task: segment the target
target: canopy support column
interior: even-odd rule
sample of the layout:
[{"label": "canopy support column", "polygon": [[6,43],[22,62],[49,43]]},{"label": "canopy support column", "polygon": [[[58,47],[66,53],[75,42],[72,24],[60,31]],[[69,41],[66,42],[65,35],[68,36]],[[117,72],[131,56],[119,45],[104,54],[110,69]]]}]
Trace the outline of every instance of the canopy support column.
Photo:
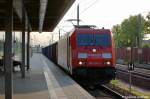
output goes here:
[{"label": "canopy support column", "polygon": [[[22,61],[21,72],[22,76],[21,74],[22,78],[25,78],[25,33],[26,27],[26,23],[25,10],[23,6],[22,8],[22,20],[23,18],[22,23]],[[23,1],[22,2],[24,5]]]},{"label": "canopy support column", "polygon": [[4,58],[5,74],[5,99],[12,99],[13,95],[13,77],[12,70],[13,66],[12,59],[12,50],[13,52],[12,47],[12,42],[13,44],[12,39],[13,23],[13,0],[7,0],[6,13],[7,11],[5,19],[5,43],[4,54]]},{"label": "canopy support column", "polygon": [[28,31],[27,36],[27,70],[31,69],[30,68],[30,53],[31,55],[30,50],[30,30],[28,26],[28,30],[27,33]]}]

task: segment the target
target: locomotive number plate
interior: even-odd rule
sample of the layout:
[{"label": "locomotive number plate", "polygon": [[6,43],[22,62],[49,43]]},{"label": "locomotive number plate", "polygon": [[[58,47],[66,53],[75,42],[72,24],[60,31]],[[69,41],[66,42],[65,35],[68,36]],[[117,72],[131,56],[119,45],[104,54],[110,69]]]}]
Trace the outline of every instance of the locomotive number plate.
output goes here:
[{"label": "locomotive number plate", "polygon": [[100,54],[88,54],[88,57],[91,58],[101,58],[103,56]]}]

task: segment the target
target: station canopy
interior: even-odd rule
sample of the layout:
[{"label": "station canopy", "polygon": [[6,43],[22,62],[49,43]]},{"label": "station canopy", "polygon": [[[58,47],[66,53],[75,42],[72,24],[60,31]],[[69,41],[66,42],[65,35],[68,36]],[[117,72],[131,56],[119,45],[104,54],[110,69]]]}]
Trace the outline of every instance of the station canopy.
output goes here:
[{"label": "station canopy", "polygon": [[[17,0],[13,0],[13,30],[16,31],[21,31],[22,29],[22,10],[22,6],[25,12],[26,17],[30,25],[32,31],[37,31],[44,32],[49,31],[47,32],[53,31],[53,30],[64,15],[72,5],[73,4],[75,0]],[[5,23],[6,17],[4,16],[8,13],[6,11],[7,5],[6,7],[7,1],[8,0],[0,0],[0,31],[4,31],[5,29]],[[23,1],[23,3],[21,2]]]}]

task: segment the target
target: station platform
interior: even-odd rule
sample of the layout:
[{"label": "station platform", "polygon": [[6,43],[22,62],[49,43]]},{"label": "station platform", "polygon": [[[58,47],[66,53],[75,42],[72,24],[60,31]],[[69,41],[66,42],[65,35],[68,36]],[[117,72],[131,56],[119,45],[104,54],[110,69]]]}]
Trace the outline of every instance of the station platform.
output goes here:
[{"label": "station platform", "polygon": [[[26,74],[26,78],[24,79],[21,78],[21,75],[19,71],[16,71],[13,75],[13,87],[14,85],[13,92],[13,98],[16,99],[94,99],[94,97],[92,96],[81,87],[73,80],[58,67],[41,54],[33,54],[32,58],[31,59],[31,70],[27,71]],[[4,77],[2,73],[0,73],[0,99],[4,99]]]}]

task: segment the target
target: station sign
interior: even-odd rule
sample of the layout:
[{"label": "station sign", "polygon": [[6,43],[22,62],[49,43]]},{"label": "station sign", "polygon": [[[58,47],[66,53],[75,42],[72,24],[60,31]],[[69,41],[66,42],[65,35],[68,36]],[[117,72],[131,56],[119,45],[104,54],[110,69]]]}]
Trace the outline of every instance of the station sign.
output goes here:
[{"label": "station sign", "polygon": [[129,63],[128,65],[128,69],[129,71],[133,71],[134,69],[134,64],[133,63]]}]

